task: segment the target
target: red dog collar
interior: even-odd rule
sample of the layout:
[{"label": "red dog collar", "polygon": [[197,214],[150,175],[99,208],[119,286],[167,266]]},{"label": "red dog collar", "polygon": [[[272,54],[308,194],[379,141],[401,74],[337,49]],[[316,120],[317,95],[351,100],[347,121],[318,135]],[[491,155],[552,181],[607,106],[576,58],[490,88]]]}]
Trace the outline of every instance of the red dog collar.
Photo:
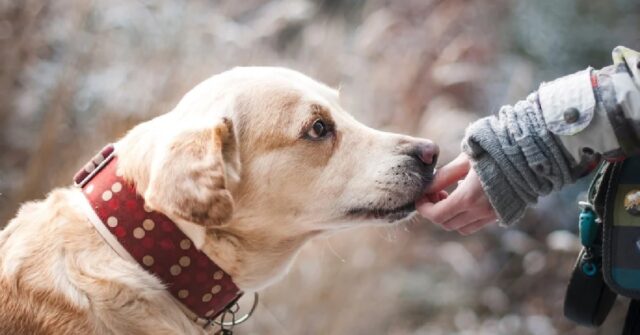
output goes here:
[{"label": "red dog collar", "polygon": [[[93,210],[101,223],[131,257],[146,270],[159,278],[173,297],[199,317],[210,320],[218,316],[239,299],[242,293],[229,276],[206,255],[195,247],[193,242],[183,233],[175,223],[162,213],[150,210],[145,205],[144,199],[136,191],[132,184],[124,180],[117,170],[117,158],[113,145],[108,145],[74,176],[75,185],[81,187]],[[102,236],[109,242],[110,236]]]}]

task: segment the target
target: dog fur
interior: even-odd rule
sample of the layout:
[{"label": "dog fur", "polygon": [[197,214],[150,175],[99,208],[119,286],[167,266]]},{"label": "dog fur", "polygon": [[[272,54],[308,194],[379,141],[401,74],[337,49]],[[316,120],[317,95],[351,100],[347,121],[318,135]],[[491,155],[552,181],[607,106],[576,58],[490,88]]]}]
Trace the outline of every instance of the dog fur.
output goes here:
[{"label": "dog fur", "polygon": [[[260,290],[284,275],[300,247],[310,239],[321,234],[368,223],[387,224],[407,216],[433,173],[433,164],[424,164],[416,155],[416,147],[425,144],[424,140],[374,130],[359,123],[341,108],[337,91],[294,71],[278,68],[247,67],[234,69],[212,77],[191,90],[172,111],[137,126],[115,144],[119,158],[118,169],[126,179],[133,182],[150,207],[167,215],[245,291]],[[205,330],[189,319],[159,281],[137,264],[119,257],[89,222],[83,205],[86,201],[78,188],[69,187],[54,190],[43,200],[24,204],[0,235],[0,334],[202,334]],[[321,138],[315,138],[314,122],[321,120],[330,131]]]}]

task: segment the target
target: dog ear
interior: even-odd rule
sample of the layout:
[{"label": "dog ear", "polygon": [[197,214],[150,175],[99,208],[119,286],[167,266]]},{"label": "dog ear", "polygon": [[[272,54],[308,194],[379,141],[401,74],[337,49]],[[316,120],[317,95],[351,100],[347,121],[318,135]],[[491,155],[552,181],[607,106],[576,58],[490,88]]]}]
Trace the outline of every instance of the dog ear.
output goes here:
[{"label": "dog ear", "polygon": [[152,208],[163,212],[168,215],[208,227],[221,224],[232,217],[234,204],[231,193],[227,187],[228,179],[236,180],[239,175],[239,163],[236,140],[231,120],[223,118],[212,128],[181,133],[171,140],[163,155],[154,161],[149,178],[149,183],[144,195],[146,203]]}]

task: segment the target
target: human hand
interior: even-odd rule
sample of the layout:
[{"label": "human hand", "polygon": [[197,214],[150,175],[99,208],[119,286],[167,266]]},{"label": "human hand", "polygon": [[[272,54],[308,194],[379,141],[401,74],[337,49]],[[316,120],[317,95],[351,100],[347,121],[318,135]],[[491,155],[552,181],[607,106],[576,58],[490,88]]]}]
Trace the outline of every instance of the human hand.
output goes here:
[{"label": "human hand", "polygon": [[[455,230],[464,235],[469,235],[496,221],[497,216],[481,186],[480,179],[472,168],[468,156],[462,153],[455,159],[438,170],[432,184],[428,187],[426,195],[416,202],[417,211],[424,217],[449,231]],[[458,187],[450,194],[443,190],[458,181]]]}]

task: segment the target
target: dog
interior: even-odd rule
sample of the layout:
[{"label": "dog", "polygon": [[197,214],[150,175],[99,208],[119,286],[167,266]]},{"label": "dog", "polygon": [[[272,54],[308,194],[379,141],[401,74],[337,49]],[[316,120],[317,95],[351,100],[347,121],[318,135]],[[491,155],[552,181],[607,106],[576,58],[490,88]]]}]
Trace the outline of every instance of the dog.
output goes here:
[{"label": "dog", "polygon": [[[339,92],[296,71],[269,67],[240,67],[216,75],[202,82],[185,95],[173,110],[136,126],[114,145],[117,162],[111,161],[118,174],[144,202],[145,210],[174,223],[188,239],[187,243],[221,269],[215,277],[228,276],[230,285],[247,292],[257,291],[275,282],[285,274],[300,248],[309,240],[326,233],[367,224],[389,224],[413,215],[415,203],[432,179],[439,149],[432,141],[375,130],[358,122],[340,106]],[[25,203],[0,234],[0,334],[204,334],[208,332],[169,291],[166,283],[145,268],[147,261],[137,261],[122,256],[109,233],[97,228],[94,213],[86,195],[91,189],[86,186],[55,189],[44,200]],[[102,193],[102,200],[111,199],[115,194],[108,190]],[[181,259],[181,267],[172,270],[188,272]],[[212,298],[206,293],[203,300]]]}]

